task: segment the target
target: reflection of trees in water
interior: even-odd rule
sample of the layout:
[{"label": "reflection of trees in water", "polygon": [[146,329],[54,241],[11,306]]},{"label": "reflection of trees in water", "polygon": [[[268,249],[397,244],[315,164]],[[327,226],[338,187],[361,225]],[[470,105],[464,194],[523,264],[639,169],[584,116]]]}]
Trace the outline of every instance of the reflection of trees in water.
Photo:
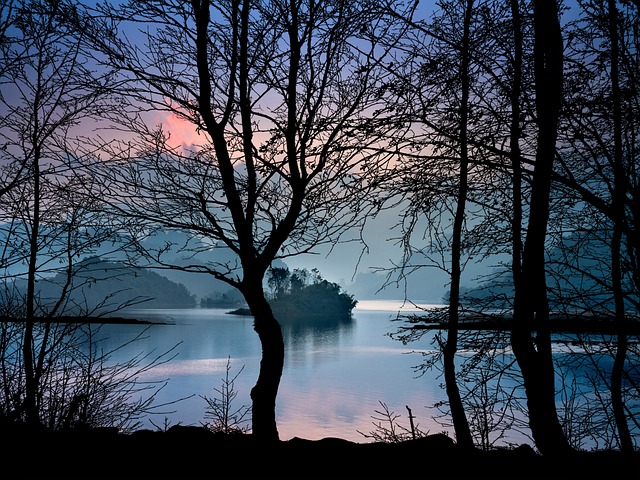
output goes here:
[{"label": "reflection of trees in water", "polygon": [[336,344],[339,338],[349,333],[353,330],[355,323],[352,315],[288,315],[277,318],[281,325],[286,345],[293,345],[303,343],[310,341],[319,342],[327,344]]}]

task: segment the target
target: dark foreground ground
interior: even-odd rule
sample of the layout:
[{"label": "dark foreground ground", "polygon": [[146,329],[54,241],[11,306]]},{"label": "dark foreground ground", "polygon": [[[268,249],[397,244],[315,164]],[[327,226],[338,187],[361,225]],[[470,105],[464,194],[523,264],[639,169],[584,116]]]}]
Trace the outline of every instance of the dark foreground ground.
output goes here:
[{"label": "dark foreground ground", "polygon": [[198,427],[176,426],[165,432],[140,431],[126,435],[106,430],[83,432],[60,432],[36,431],[4,424],[2,428],[2,478],[43,479],[47,478],[110,479],[215,479],[222,478],[255,479],[308,478],[331,479],[473,479],[478,478],[503,479],[577,479],[596,478],[600,480],[635,479],[640,473],[640,452],[632,456],[624,456],[618,452],[579,452],[568,457],[549,459],[541,457],[528,447],[492,452],[462,451],[446,436],[436,435],[397,444],[371,443],[356,443],[333,438],[313,441],[296,438],[268,444],[259,443],[250,435],[229,435],[215,434]]}]

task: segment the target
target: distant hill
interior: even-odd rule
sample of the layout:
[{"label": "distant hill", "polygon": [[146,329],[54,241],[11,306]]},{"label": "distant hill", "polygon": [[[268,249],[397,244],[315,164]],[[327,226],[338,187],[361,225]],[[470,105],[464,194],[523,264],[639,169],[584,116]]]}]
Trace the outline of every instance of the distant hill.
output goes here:
[{"label": "distant hill", "polygon": [[[614,301],[610,283],[610,246],[599,239],[590,237],[587,233],[575,233],[562,239],[562,244],[552,246],[547,252],[546,259],[547,281],[547,294],[551,311],[597,312],[602,315],[614,311]],[[512,309],[514,290],[510,271],[505,267],[487,276],[487,281],[479,282],[475,287],[461,289],[462,303],[468,306],[501,309]],[[635,290],[626,277],[626,290],[631,298]],[[635,310],[634,303],[627,298],[627,305],[631,312]],[[444,301],[448,301],[447,293]]]},{"label": "distant hill", "polygon": [[240,291],[234,288],[229,288],[226,292],[213,291],[205,297],[200,300],[200,306],[204,308],[234,308],[246,306],[246,302]]},{"label": "distant hill", "polygon": [[[239,258],[230,248],[222,245],[210,245],[205,240],[177,231],[169,231],[155,234],[144,241],[143,246],[153,251],[163,251],[162,259],[165,263],[181,267],[197,265],[224,271],[236,272],[241,277],[241,270]],[[183,284],[196,298],[196,302],[206,299],[228,299],[235,298],[235,292],[230,291],[230,286],[226,283],[215,278],[210,273],[196,273],[174,269],[169,270],[162,270],[162,275],[174,282]],[[276,260],[272,266],[285,266],[281,261]]]},{"label": "distant hill", "polygon": [[[173,231],[157,233],[142,242],[144,247],[153,251],[162,251],[163,262],[180,267],[187,267],[191,265],[199,265],[211,267],[222,264],[228,265],[231,270],[239,267],[238,258],[232,250],[225,246],[214,246],[208,245],[202,240],[194,236],[190,236],[183,232]],[[174,282],[183,284],[198,301],[206,297],[227,292],[229,285],[207,273],[197,273],[173,269],[162,270],[162,275]]]},{"label": "distant hill", "polygon": [[[105,313],[129,306],[139,306],[147,308],[187,308],[196,306],[196,299],[184,285],[174,282],[151,270],[129,267],[121,263],[102,260],[98,257],[90,257],[76,264],[74,268],[75,272],[63,314],[90,313]],[[59,299],[65,279],[64,275],[59,274],[49,280],[42,280],[38,282],[37,290],[41,303],[50,308]]]}]

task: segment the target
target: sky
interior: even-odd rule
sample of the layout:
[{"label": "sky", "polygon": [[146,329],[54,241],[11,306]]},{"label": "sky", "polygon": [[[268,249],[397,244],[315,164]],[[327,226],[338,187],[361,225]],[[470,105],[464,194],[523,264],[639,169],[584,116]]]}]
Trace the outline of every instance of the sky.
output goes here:
[{"label": "sky", "polygon": [[[292,268],[317,268],[325,279],[344,285],[351,284],[357,273],[366,273],[376,268],[389,268],[401,261],[402,249],[391,239],[401,234],[394,227],[401,212],[397,211],[388,211],[370,221],[364,233],[368,251],[363,253],[364,245],[353,243],[337,246],[329,253],[328,248],[319,251],[317,255],[304,255],[287,259],[286,263]],[[170,135],[170,145],[188,148],[206,141],[203,133],[198,133],[192,124],[167,111],[150,112],[152,122],[163,127]],[[446,288],[446,275],[431,272],[429,288],[437,293],[430,292],[430,296],[440,297]],[[432,10],[433,1],[423,1],[419,8],[420,14],[425,15]],[[393,298],[397,298],[398,294],[394,291]],[[103,136],[106,132],[100,132]]]},{"label": "sky", "polygon": [[[358,273],[369,273],[381,269],[388,269],[399,263],[402,257],[402,247],[398,245],[396,239],[401,233],[396,225],[402,212],[397,209],[383,211],[378,217],[368,220],[364,233],[365,245],[359,242],[351,242],[338,245],[331,249],[327,246],[319,249],[313,254],[305,254],[288,258],[284,260],[290,269],[305,268],[309,270],[317,268],[324,279],[347,287],[353,283]],[[190,150],[207,139],[195,132],[193,125],[169,112],[157,112],[156,121],[171,134],[170,145]],[[430,269],[419,275],[414,275],[425,287],[425,294],[420,296],[419,290],[412,289],[416,301],[439,299],[446,293],[448,277],[442,272]],[[404,287],[390,285],[381,293],[381,297],[397,298],[402,295]]]},{"label": "sky", "polygon": [[[362,244],[350,243],[334,247],[329,254],[329,247],[321,249],[314,255],[309,254],[288,258],[284,261],[291,268],[317,268],[325,279],[345,286],[352,283],[357,273],[368,273],[373,269],[390,268],[401,260],[402,248],[394,238],[400,235],[396,224],[401,214],[400,210],[390,210],[382,213],[378,218],[370,220],[364,232],[364,238],[367,243],[367,252]],[[192,125],[168,112],[158,112],[156,121],[162,124],[171,134],[171,144],[185,148],[190,148],[204,140],[201,134],[196,133]],[[421,298],[439,298],[446,293],[448,286],[448,276],[443,272],[436,269],[426,269],[413,277],[414,281],[421,283],[428,292]],[[462,277],[462,286],[472,286],[478,277],[495,266],[496,259],[492,259],[489,263],[469,263]],[[432,0],[424,0],[419,3],[417,13],[419,17],[426,18],[432,14],[436,2]],[[566,5],[575,5],[575,1],[569,0]],[[419,289],[414,289],[414,295],[419,295]],[[398,293],[394,292],[392,297],[397,298]],[[572,16],[571,9],[566,15]]]},{"label": "sky", "polygon": [[[351,284],[357,273],[367,273],[377,268],[387,269],[401,261],[402,249],[394,238],[401,234],[395,226],[402,212],[396,210],[384,211],[378,218],[370,220],[364,234],[368,250],[364,252],[364,246],[356,243],[336,246],[329,254],[328,247],[320,250],[317,255],[303,255],[286,259],[286,263],[292,268],[318,268],[325,279],[345,285]],[[206,141],[203,133],[198,133],[192,124],[181,119],[171,112],[160,111],[153,114],[153,122],[163,125],[164,130],[170,133],[170,145],[188,148]],[[447,286],[447,275],[435,269],[430,269],[421,276],[420,281],[429,292],[428,297],[440,297],[445,293]],[[427,17],[431,12],[436,1],[421,1],[418,8],[419,17]],[[462,281],[470,283],[478,269],[474,267]]]}]

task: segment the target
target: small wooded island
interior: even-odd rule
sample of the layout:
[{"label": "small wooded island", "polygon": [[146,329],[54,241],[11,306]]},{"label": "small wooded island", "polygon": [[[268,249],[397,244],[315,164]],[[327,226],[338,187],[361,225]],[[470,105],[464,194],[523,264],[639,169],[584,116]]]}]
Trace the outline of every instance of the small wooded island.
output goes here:
[{"label": "small wooded island", "polygon": [[[295,269],[291,273],[288,268],[271,268],[268,273],[268,284],[272,293],[269,302],[276,318],[293,318],[314,316],[335,317],[345,318],[350,316],[357,303],[353,296],[343,292],[341,287],[336,283],[323,279],[318,270]],[[250,309],[242,307],[227,313],[238,315],[251,315]]]}]

